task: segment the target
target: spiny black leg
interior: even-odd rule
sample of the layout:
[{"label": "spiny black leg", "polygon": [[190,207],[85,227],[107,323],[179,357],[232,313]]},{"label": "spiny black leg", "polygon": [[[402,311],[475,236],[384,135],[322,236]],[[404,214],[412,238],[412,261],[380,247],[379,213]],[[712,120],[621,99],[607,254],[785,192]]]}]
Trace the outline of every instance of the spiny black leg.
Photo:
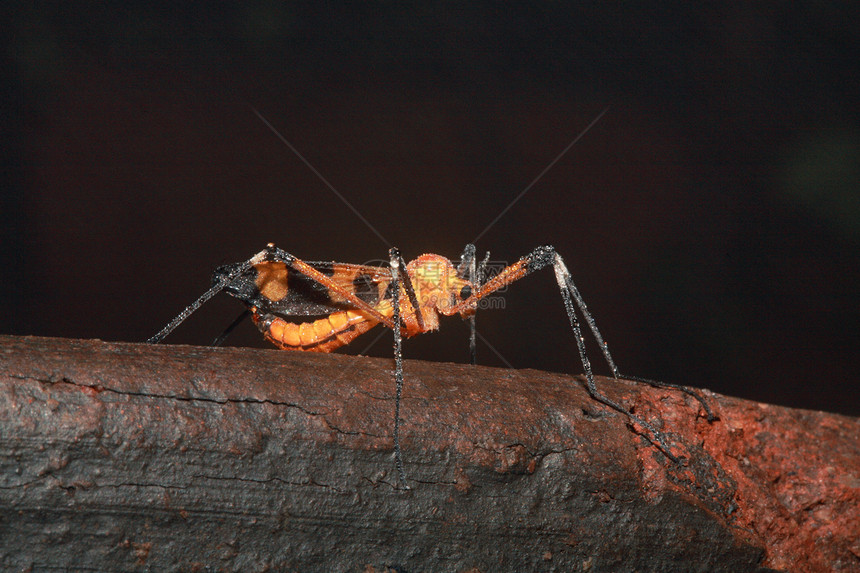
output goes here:
[{"label": "spiny black leg", "polygon": [[251,311],[247,308],[211,343],[211,346],[220,346],[226,339],[233,330],[247,318],[251,316]]},{"label": "spiny black leg", "polygon": [[402,256],[397,248],[393,246],[390,250],[391,260],[397,259],[398,263],[399,276],[403,282],[404,288],[411,305],[416,315],[416,318],[419,328],[423,331],[425,327],[420,305],[410,278],[406,270],[406,264]]},{"label": "spiny black leg", "polygon": [[713,413],[708,404],[700,394],[686,386],[653,380],[636,376],[622,375],[619,371],[609,351],[608,346],[601,335],[594,319],[588,310],[584,300],[575,286],[564,263],[560,262],[566,285],[590,327],[593,334],[601,349],[614,377],[627,379],[649,384],[655,387],[660,387],[676,389],[688,394],[697,399],[705,410],[708,421],[714,421],[718,418]]},{"label": "spiny black leg", "polygon": [[[645,436],[653,443],[670,459],[676,463],[680,463],[679,459],[671,453],[671,449],[660,432],[648,422],[632,413],[622,406],[601,393],[597,390],[589,360],[586,353],[585,343],[577,319],[571,291],[572,283],[569,273],[560,256],[554,253],[553,265],[563,301],[577,344],[578,349],[585,372],[588,392],[594,399],[624,414],[632,421],[647,429],[652,436]],[[591,330],[596,334],[596,324]],[[604,353],[609,361],[608,350]],[[614,363],[610,361],[610,366],[614,368]],[[600,343],[602,338],[597,338]]]},{"label": "spiny black leg", "polygon": [[524,259],[528,262],[528,271],[533,272],[551,264],[554,268],[558,284],[562,291],[566,290],[575,301],[597,342],[614,377],[618,378],[618,369],[609,351],[608,346],[598,329],[595,320],[589,311],[585,302],[572,280],[570,274],[563,261],[552,246],[546,245],[537,248]]},{"label": "spiny black leg", "polygon": [[[475,260],[473,257],[470,271],[472,275],[471,281],[476,292],[480,290],[486,276],[486,271],[491,253],[487,251],[483,260],[475,267]],[[476,364],[476,319],[477,311],[471,315],[470,334],[470,340],[471,362],[472,366]]]},{"label": "spiny black leg", "polygon": [[248,271],[251,267],[264,261],[269,257],[273,246],[269,245],[265,250],[261,251],[243,263],[236,266],[232,272],[224,275],[202,295],[178,315],[160,331],[155,335],[146,341],[154,345],[162,340],[204,304],[228,285],[236,278]]},{"label": "spiny black leg", "polygon": [[[399,251],[393,247],[390,251],[391,286],[393,293],[393,305],[395,376],[396,388],[394,431],[395,461],[399,480],[404,489],[409,489],[403,467],[402,456],[399,436],[400,422],[400,407],[403,383],[402,344],[400,301],[400,275],[402,260]],[[405,266],[402,270],[405,276]]]},{"label": "spiny black leg", "polygon": [[714,414],[706,400],[698,392],[691,388],[678,384],[664,382],[641,377],[624,374],[617,375],[624,379],[631,380],[650,385],[655,387],[676,389],[689,395],[696,399],[702,406],[706,414],[706,418],[710,423],[719,419],[718,415]]},{"label": "spiny black leg", "polygon": [[673,388],[692,396],[700,402],[706,413],[709,422],[718,419],[711,410],[709,405],[699,393],[685,386],[653,380],[636,376],[624,375],[620,373],[609,351],[608,346],[601,335],[594,319],[588,310],[584,300],[575,286],[566,267],[561,262],[565,277],[565,283],[589,325],[593,334],[601,349],[614,377],[627,379],[649,384],[655,387]]},{"label": "spiny black leg", "polygon": [[595,320],[588,310],[585,302],[578,290],[575,286],[569,272],[559,256],[557,254],[558,263],[556,263],[556,269],[560,263],[563,273],[566,286],[583,315],[591,330],[597,342],[614,377],[618,379],[618,369],[608,349],[608,345],[603,338],[598,329]]},{"label": "spiny black leg", "polygon": [[[476,247],[472,244],[467,244],[464,249],[458,269],[458,273],[461,277],[465,276],[466,279],[478,290],[480,286],[480,280],[476,271]],[[470,351],[470,364],[476,365],[476,312],[470,316],[470,341],[469,345]]]}]

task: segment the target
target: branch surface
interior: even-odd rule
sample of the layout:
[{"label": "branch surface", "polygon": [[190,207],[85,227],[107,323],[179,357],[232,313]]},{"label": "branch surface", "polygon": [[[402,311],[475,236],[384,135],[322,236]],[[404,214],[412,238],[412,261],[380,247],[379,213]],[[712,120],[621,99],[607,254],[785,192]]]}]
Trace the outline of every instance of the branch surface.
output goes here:
[{"label": "branch surface", "polygon": [[262,350],[116,343],[0,335],[0,567],[7,570],[73,569],[106,571],[281,570],[380,571],[677,571],[844,571],[860,569],[860,421],[845,416],[761,404],[703,392],[721,419],[709,423],[696,400],[680,392],[602,378],[596,382],[606,394],[664,430],[687,463],[674,465],[621,415],[590,399],[580,378],[544,372],[405,361],[402,438],[405,467],[411,490],[398,489],[393,460],[394,387],[391,360]]}]

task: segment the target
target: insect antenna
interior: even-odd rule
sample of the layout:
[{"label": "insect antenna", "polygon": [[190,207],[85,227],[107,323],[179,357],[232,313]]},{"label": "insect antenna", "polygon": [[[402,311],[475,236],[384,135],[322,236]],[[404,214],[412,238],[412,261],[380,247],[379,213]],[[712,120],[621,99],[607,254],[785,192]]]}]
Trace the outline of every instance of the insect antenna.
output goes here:
[{"label": "insect antenna", "polygon": [[491,252],[487,251],[483,260],[479,264],[477,270],[476,279],[478,285],[483,284],[486,277],[486,272],[490,257],[490,253]]}]

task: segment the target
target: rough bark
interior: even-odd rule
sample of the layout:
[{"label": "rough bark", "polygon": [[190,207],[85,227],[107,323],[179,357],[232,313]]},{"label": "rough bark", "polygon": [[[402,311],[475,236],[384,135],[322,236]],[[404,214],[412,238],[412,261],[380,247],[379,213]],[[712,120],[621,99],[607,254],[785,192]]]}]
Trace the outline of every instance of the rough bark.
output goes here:
[{"label": "rough bark", "polygon": [[402,417],[404,462],[411,490],[398,489],[392,458],[393,396],[392,360],[285,352],[0,336],[0,565],[4,570],[193,571],[325,570],[330,571],[751,571],[769,569],[803,572],[860,569],[860,422],[834,414],[784,408],[704,393],[721,419],[708,423],[696,401],[681,392],[599,378],[601,389],[665,431],[687,461],[673,464],[619,414],[590,399],[579,378],[550,373],[407,361]]}]

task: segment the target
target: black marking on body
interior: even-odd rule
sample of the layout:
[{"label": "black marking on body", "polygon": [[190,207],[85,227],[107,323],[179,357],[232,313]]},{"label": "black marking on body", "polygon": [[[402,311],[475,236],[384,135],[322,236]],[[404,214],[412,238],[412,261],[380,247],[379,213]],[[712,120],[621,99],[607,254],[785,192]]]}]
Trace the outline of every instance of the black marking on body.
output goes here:
[{"label": "black marking on body", "polygon": [[360,273],[353,279],[352,285],[354,293],[358,298],[372,306],[376,305],[379,300],[379,289],[372,276],[368,274]]},{"label": "black marking on body", "polygon": [[300,272],[288,266],[288,276],[289,292],[287,299],[300,297],[303,300],[311,304],[328,306],[331,309],[332,303],[328,288],[322,285],[315,280]]},{"label": "black marking on body", "polygon": [[307,264],[322,274],[329,277],[333,277],[335,273],[335,263],[309,262]]},{"label": "black marking on body", "polygon": [[[258,271],[253,269],[233,279],[224,290],[232,296],[240,300],[250,308],[258,308],[261,314],[271,313],[286,319],[295,316],[325,316],[335,311],[351,307],[344,305],[339,305],[332,302],[327,288],[303,274],[287,266],[287,293],[281,300],[273,301],[262,294],[256,284]],[[236,265],[228,265],[217,268],[212,281],[218,281],[235,269]]]}]

